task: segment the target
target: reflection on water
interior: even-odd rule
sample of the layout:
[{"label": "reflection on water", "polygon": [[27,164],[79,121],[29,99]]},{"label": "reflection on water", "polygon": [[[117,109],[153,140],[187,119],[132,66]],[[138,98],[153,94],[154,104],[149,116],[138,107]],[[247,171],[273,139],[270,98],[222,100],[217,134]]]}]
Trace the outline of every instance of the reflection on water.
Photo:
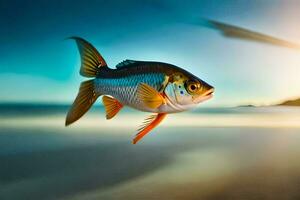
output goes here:
[{"label": "reflection on water", "polygon": [[300,193],[300,127],[299,123],[300,110],[293,108],[238,108],[216,109],[200,109],[194,112],[170,115],[164,123],[148,135],[138,145],[132,145],[131,140],[139,124],[147,114],[125,110],[114,119],[110,121],[104,120],[103,110],[99,107],[94,109],[75,125],[67,128],[64,127],[64,117],[67,107],[49,108],[38,107],[31,109],[25,106],[25,108],[11,109],[1,109],[0,118],[0,199],[134,199],[277,199],[300,199]]}]

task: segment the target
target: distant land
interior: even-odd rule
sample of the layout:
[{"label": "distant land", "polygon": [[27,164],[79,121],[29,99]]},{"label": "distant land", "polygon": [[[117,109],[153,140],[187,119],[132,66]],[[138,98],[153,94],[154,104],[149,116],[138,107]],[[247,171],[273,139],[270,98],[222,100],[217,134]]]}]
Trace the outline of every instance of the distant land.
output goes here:
[{"label": "distant land", "polygon": [[271,104],[267,105],[269,104],[261,105],[254,105],[252,104],[240,105],[236,107],[261,107],[276,106],[300,106],[300,98],[296,98],[298,99],[294,99],[282,101],[279,103]]},{"label": "distant land", "polygon": [[245,105],[240,105],[236,107],[260,107],[255,105],[249,104]]},{"label": "distant land", "polygon": [[296,99],[290,100],[287,100],[281,103],[275,105],[280,106],[300,106],[300,98]]}]

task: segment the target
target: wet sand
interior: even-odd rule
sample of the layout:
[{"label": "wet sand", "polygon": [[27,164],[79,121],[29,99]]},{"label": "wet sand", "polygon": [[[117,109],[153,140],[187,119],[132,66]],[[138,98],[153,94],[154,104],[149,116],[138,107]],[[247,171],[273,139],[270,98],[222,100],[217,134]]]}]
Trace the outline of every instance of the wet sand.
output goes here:
[{"label": "wet sand", "polygon": [[[158,128],[136,145],[130,144],[135,129],[131,124],[118,126],[102,125],[98,115],[91,114],[76,125],[68,128],[63,127],[63,113],[53,115],[42,115],[31,118],[27,116],[28,121],[22,116],[11,116],[2,120],[0,124],[0,199],[106,199],[110,200],[125,199],[179,199],[196,200],[203,199],[207,200],[224,199],[273,199],[300,199],[300,128],[283,126],[279,127],[224,126],[214,126],[196,125],[192,127],[188,126],[174,126],[165,125]],[[137,122],[144,116],[138,115],[134,118]],[[123,117],[131,118],[131,114],[122,113]],[[22,119],[26,120],[23,124],[18,122]],[[209,116],[218,117],[219,113]],[[188,114],[192,119],[194,114]]]}]

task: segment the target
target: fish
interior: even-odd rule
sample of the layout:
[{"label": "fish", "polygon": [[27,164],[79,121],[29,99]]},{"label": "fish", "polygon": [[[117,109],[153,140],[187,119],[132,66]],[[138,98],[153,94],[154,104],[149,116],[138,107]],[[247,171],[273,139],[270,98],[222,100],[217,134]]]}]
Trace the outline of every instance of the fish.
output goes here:
[{"label": "fish", "polygon": [[130,107],[140,111],[153,113],[144,122],[138,131],[132,142],[134,144],[141,140],[144,136],[161,123],[167,114],[182,112],[194,108],[200,103],[213,97],[214,87],[182,68],[171,64],[154,61],[147,61],[125,60],[116,65],[115,69],[109,68],[106,62],[102,56],[93,45],[84,39],[79,37],[72,37],[69,39],[75,39],[81,59],[80,75],[90,79],[81,83],[78,94],[68,112],[66,118],[65,125],[67,126],[75,122],[86,113],[99,97],[102,97],[103,104],[106,112],[106,119],[113,119],[124,106]]}]

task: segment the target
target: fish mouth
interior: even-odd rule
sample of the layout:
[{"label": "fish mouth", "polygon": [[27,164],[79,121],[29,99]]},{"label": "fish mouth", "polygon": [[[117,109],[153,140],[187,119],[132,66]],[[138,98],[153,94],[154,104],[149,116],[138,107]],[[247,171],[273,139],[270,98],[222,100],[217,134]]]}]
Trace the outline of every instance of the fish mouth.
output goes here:
[{"label": "fish mouth", "polygon": [[204,96],[212,96],[214,92],[215,89],[214,88],[210,88],[212,89],[208,90]]},{"label": "fish mouth", "polygon": [[213,97],[213,94],[215,89],[213,88],[211,88],[211,89],[204,93],[203,97],[208,98],[209,99]]},{"label": "fish mouth", "polygon": [[201,97],[202,98],[196,99],[195,103],[200,103],[207,100],[211,99],[213,97],[214,89],[215,88],[211,88],[211,89],[204,93]]}]

